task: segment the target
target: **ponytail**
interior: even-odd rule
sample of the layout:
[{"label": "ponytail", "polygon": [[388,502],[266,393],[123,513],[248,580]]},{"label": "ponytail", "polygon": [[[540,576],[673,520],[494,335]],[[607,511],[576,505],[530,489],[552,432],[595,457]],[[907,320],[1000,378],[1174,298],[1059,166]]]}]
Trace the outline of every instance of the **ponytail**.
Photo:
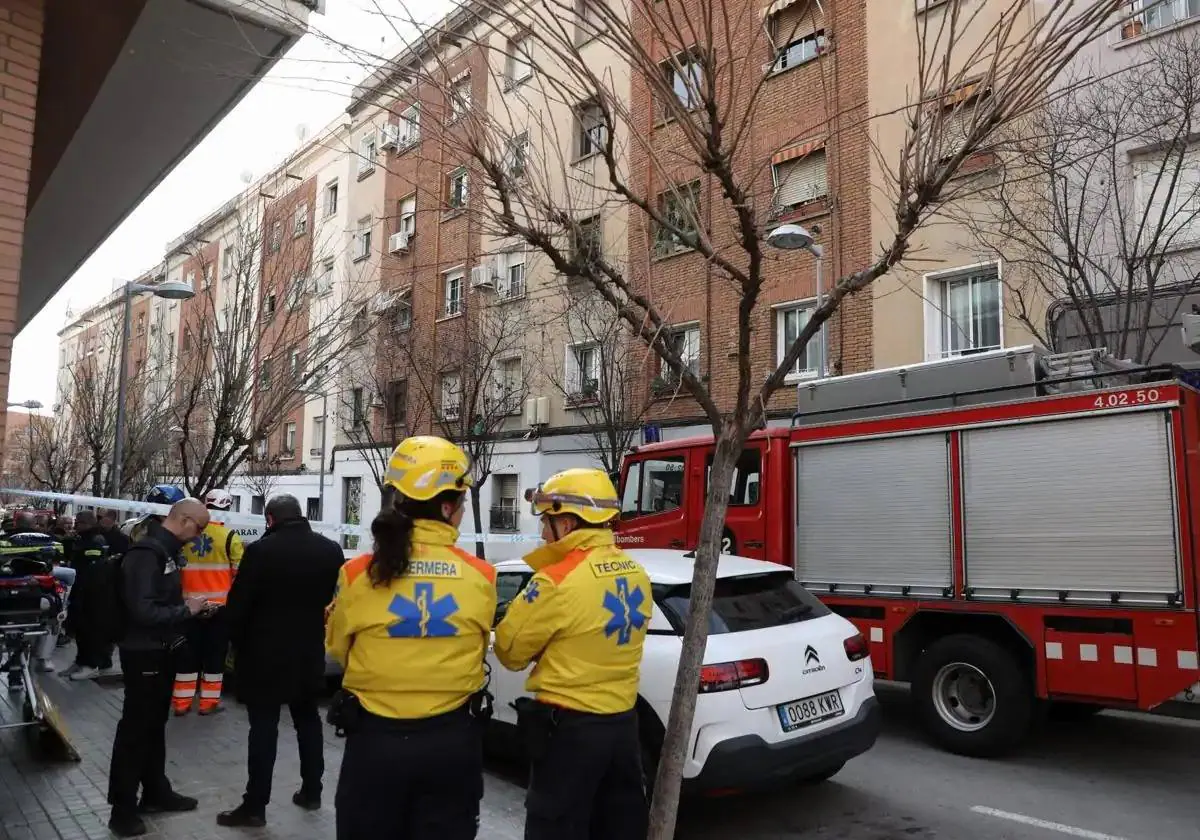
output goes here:
[{"label": "ponytail", "polygon": [[427,501],[416,501],[386,487],[382,500],[382,508],[372,522],[373,556],[368,568],[368,573],[373,586],[387,586],[407,573],[411,561],[412,535],[416,518],[446,522],[442,512],[442,504],[449,502],[459,502],[464,494],[459,491],[446,491]]}]

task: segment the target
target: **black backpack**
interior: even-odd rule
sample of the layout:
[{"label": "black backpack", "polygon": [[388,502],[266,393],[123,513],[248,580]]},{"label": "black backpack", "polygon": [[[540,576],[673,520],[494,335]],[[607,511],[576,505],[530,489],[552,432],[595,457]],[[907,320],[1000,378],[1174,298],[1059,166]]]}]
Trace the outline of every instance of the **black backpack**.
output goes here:
[{"label": "black backpack", "polygon": [[[100,593],[101,615],[98,628],[101,637],[106,644],[117,644],[124,639],[128,631],[129,621],[127,605],[124,598],[123,567],[124,554],[118,554],[104,558],[96,570],[97,580],[95,590]],[[145,546],[152,549],[164,565],[170,561],[170,556],[164,547],[154,539],[144,538],[137,541],[131,548],[138,546]]]}]

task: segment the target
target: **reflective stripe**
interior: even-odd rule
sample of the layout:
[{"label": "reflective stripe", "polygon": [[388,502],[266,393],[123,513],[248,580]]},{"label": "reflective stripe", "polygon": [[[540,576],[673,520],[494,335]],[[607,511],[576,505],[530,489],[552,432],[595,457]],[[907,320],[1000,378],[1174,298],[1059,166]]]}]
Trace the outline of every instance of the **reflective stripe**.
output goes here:
[{"label": "reflective stripe", "polygon": [[198,671],[193,673],[182,673],[176,674],[175,681],[177,684],[187,682],[195,683],[199,679],[199,675]]},{"label": "reflective stripe", "polygon": [[185,700],[190,703],[191,699],[195,696],[195,690],[194,687],[190,689],[178,689],[174,690],[173,695],[174,698]]},{"label": "reflective stripe", "polygon": [[213,684],[218,686],[222,684],[223,680],[223,674],[213,674],[205,673],[202,677],[202,682]]},{"label": "reflective stripe", "polygon": [[201,690],[200,696],[202,700],[211,699],[219,700],[221,696],[221,690],[211,690],[213,691]]}]

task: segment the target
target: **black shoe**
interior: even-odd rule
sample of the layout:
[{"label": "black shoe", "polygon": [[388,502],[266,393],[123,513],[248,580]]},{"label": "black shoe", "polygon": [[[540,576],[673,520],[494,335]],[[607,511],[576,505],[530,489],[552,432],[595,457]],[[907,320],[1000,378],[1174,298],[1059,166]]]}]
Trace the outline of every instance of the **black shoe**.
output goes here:
[{"label": "black shoe", "polygon": [[321,798],[319,794],[313,795],[302,790],[295,793],[292,798],[292,802],[297,806],[303,809],[311,811],[315,811],[321,809]]},{"label": "black shoe", "polygon": [[244,804],[232,810],[219,813],[216,819],[219,826],[227,827],[261,828],[266,825],[264,813],[253,811]]},{"label": "black shoe", "polygon": [[173,792],[162,796],[158,796],[148,799],[144,797],[139,804],[139,811],[144,814],[189,812],[197,809],[199,800]]},{"label": "black shoe", "polygon": [[108,823],[109,830],[119,837],[134,837],[141,836],[147,833],[148,829],[142,818],[135,813],[131,814],[120,814],[114,813]]}]

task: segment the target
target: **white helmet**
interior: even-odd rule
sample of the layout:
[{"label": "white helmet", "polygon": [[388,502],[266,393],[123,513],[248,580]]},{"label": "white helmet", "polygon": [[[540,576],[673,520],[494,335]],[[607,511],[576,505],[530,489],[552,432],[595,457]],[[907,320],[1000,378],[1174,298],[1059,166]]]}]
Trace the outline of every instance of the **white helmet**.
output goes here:
[{"label": "white helmet", "polygon": [[205,498],[205,503],[208,508],[227,511],[231,509],[233,501],[233,497],[227,490],[221,489],[209,490]]}]

